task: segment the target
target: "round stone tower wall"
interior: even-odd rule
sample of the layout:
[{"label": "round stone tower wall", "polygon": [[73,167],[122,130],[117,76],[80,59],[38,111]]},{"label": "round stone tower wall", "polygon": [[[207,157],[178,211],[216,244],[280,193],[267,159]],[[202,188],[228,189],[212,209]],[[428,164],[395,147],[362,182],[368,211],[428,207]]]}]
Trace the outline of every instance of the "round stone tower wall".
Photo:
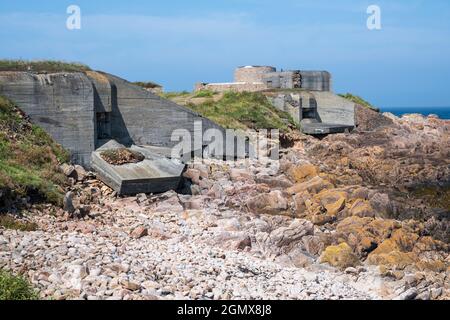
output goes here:
[{"label": "round stone tower wall", "polygon": [[262,82],[265,74],[273,72],[276,72],[276,68],[269,66],[244,66],[246,67],[241,67],[236,69],[235,72],[235,82],[245,82],[249,83],[258,82]]}]

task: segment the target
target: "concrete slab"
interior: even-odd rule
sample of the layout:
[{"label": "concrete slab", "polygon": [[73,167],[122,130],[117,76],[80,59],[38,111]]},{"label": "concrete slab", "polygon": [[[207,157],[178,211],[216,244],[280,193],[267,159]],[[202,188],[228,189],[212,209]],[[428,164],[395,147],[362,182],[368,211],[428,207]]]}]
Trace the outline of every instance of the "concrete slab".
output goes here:
[{"label": "concrete slab", "polygon": [[144,148],[133,146],[130,150],[139,151],[145,156],[145,160],[138,163],[132,163],[121,165],[113,165],[105,161],[101,156],[101,151],[116,149],[122,145],[111,142],[105,145],[92,153],[92,167],[96,172],[99,179],[112,188],[121,195],[134,195],[140,193],[161,193],[178,188],[185,165],[178,160],[174,159],[169,159]]},{"label": "concrete slab", "polygon": [[315,135],[329,134],[338,133],[343,133],[351,130],[355,127],[353,126],[336,124],[322,123],[316,122],[318,123],[302,123],[301,127],[301,131],[306,134]]}]

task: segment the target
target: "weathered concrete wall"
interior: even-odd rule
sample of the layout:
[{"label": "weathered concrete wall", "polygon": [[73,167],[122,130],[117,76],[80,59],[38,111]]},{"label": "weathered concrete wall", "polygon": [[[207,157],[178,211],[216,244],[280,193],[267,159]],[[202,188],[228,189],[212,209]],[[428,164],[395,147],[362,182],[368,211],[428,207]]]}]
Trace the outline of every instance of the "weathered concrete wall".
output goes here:
[{"label": "weathered concrete wall", "polygon": [[59,143],[71,152],[73,162],[87,166],[90,162],[90,156],[95,147],[94,127],[95,123],[94,100],[94,91],[91,81],[82,73],[75,73],[35,74],[24,72],[0,72],[0,93],[15,102],[23,111],[29,115],[32,121],[43,128]]},{"label": "weathered concrete wall", "polygon": [[301,117],[300,115],[301,111],[300,106],[301,102],[300,98],[298,94],[284,93],[276,94],[272,94],[268,93],[267,96],[268,100],[278,109],[285,112],[289,113],[297,124],[300,124]]},{"label": "weathered concrete wall", "polygon": [[112,112],[112,100],[111,102],[112,92],[111,85],[107,77],[102,74],[98,72],[91,71],[87,71],[86,74],[93,85],[94,93],[94,104],[96,112]]},{"label": "weathered concrete wall", "polygon": [[[224,132],[224,129],[211,121],[184,107],[170,101],[162,98],[140,87],[134,85],[122,79],[109,74],[104,74],[109,80],[112,86],[113,96],[111,123],[112,137],[121,143],[127,145],[133,144],[138,145],[149,145],[165,147],[173,147],[179,143],[175,141],[171,141],[172,133],[176,130],[184,129],[189,131],[193,140],[195,134],[202,137],[204,132],[210,128],[215,128]],[[201,123],[201,133],[198,127],[194,126],[195,122]]]},{"label": "weathered concrete wall", "polygon": [[341,97],[330,92],[310,92],[315,98],[317,102],[317,112],[321,122],[335,124],[347,125],[351,126],[355,126],[355,103]]},{"label": "weathered concrete wall", "polygon": [[302,120],[303,114],[307,109],[308,117],[314,116],[318,122],[333,124],[338,124],[342,125],[355,126],[355,104],[352,102],[330,92],[323,92],[303,90],[298,90],[298,91],[286,93],[280,92],[269,92],[265,93],[272,104],[279,109],[288,112],[298,123]]},{"label": "weathered concrete wall", "polygon": [[96,143],[96,148],[102,145],[102,141],[106,139],[107,141],[111,136],[111,126],[110,115],[112,111],[112,90],[111,85],[109,81],[105,76],[98,72],[88,71],[86,74],[92,83],[94,92],[94,97],[95,123],[95,128],[94,135]]},{"label": "weathered concrete wall", "polygon": [[275,72],[266,74],[263,78],[263,82],[265,83],[268,88],[281,88],[283,89],[292,88],[296,87],[294,85],[293,76],[294,78],[294,72],[290,71],[285,71],[287,72]]},{"label": "weathered concrete wall", "polygon": [[332,91],[331,74],[326,71],[300,71],[301,77],[301,88],[306,90],[319,91]]}]

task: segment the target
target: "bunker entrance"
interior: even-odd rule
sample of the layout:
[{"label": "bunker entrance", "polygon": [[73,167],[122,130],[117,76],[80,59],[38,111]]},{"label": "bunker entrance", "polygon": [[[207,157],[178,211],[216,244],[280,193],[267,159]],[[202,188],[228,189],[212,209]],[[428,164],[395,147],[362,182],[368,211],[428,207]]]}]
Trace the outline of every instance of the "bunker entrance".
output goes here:
[{"label": "bunker entrance", "polygon": [[300,113],[300,120],[307,119],[317,119],[317,102],[315,98],[310,98],[305,105],[303,102],[303,99],[301,99],[300,104],[301,104]]},{"label": "bunker entrance", "polygon": [[105,113],[101,112],[103,113],[98,113],[96,114],[97,126],[97,139],[101,140],[106,139],[111,139],[111,130],[110,113]]}]

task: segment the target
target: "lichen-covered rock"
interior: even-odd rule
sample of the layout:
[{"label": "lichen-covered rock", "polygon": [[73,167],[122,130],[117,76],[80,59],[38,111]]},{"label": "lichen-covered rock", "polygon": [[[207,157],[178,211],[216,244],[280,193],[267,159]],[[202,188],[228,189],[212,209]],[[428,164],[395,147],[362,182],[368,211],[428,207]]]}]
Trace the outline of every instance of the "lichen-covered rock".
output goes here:
[{"label": "lichen-covered rock", "polygon": [[318,175],[318,171],[317,167],[313,165],[308,163],[304,163],[296,166],[293,166],[288,170],[287,175],[296,183],[303,182],[308,180]]},{"label": "lichen-covered rock", "polygon": [[332,215],[324,214],[316,214],[309,217],[313,223],[314,224],[318,226],[321,226],[326,224],[331,223],[336,221],[336,217]]},{"label": "lichen-covered rock", "polygon": [[336,246],[330,246],[325,249],[320,258],[320,263],[327,263],[333,266],[344,270],[349,267],[357,266],[360,262],[357,256],[353,252],[351,247],[346,243],[344,242]]},{"label": "lichen-covered rock", "polygon": [[417,260],[414,254],[410,252],[407,253],[396,250],[386,251],[386,247],[391,246],[391,243],[385,245],[383,251],[387,252],[380,253],[374,252],[369,255],[367,259],[368,263],[376,265],[385,265],[383,266],[399,269],[403,269],[408,266],[412,266]]},{"label": "lichen-covered rock", "polygon": [[297,217],[303,217],[307,216],[309,212],[308,208],[310,207],[312,197],[310,193],[306,191],[294,195],[293,200],[293,209]]},{"label": "lichen-covered rock", "polygon": [[378,216],[385,217],[390,217],[393,212],[393,206],[387,194],[375,193],[370,199],[370,206],[377,212]]},{"label": "lichen-covered rock", "polygon": [[349,210],[349,214],[352,216],[365,217],[373,217],[377,216],[375,211],[367,200],[359,199],[357,199],[351,206]]},{"label": "lichen-covered rock", "polygon": [[338,223],[335,236],[336,242],[345,242],[353,248],[360,256],[364,256],[376,248],[384,239],[388,238],[395,229],[401,227],[398,223],[392,220],[376,219],[368,217],[363,218],[355,216],[351,216]]},{"label": "lichen-covered rock", "polygon": [[321,205],[325,208],[328,215],[335,216],[345,207],[346,201],[348,196],[346,192],[338,190],[333,189],[329,190],[324,190],[319,193],[314,198],[319,201]]},{"label": "lichen-covered rock", "polygon": [[390,268],[403,269],[407,267],[414,267],[423,270],[430,270],[438,272],[444,271],[447,265],[444,261],[446,255],[434,254],[430,254],[432,248],[437,249],[443,252],[447,251],[446,245],[429,237],[421,237],[414,232],[408,231],[406,227],[394,231],[391,237],[385,240],[372,252],[368,256],[367,261],[372,264],[379,265],[383,265]]},{"label": "lichen-covered rock", "polygon": [[327,188],[332,188],[333,186],[330,182],[318,176],[316,176],[311,179],[305,182],[300,182],[289,188],[286,191],[291,194],[296,194],[302,192],[307,191],[311,193],[317,193]]}]

